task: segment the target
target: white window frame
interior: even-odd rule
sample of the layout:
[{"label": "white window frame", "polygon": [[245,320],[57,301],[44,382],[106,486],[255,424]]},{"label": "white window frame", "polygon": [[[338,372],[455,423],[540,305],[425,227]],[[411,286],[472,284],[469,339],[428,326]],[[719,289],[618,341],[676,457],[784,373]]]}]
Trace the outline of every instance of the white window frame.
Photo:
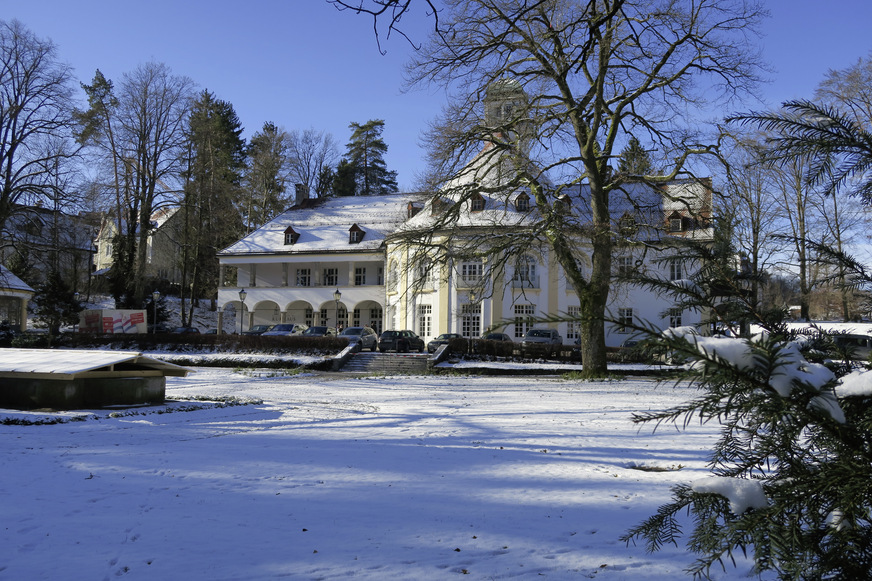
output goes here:
[{"label": "white window frame", "polygon": [[567,324],[566,339],[574,341],[580,339],[580,325],[578,320],[580,317],[580,306],[572,305],[567,308],[567,314],[572,320],[568,321]]},{"label": "white window frame", "polygon": [[622,307],[618,309],[618,326],[616,330],[619,333],[628,333],[632,331],[628,326],[633,324],[634,318],[634,309],[631,307]]},{"label": "white window frame", "polygon": [[528,288],[538,288],[537,265],[535,258],[529,255],[523,255],[516,260],[513,279],[515,286],[522,286]]},{"label": "white window frame", "polygon": [[339,269],[334,267],[335,268],[324,268],[323,270],[322,285],[327,286],[338,286],[338,275]]},{"label": "white window frame", "polygon": [[432,305],[426,304],[418,305],[418,335],[422,337],[430,337],[432,332]]},{"label": "white window frame", "polygon": [[668,314],[669,322],[669,327],[671,328],[682,327],[682,320],[683,310],[677,307],[669,308]]},{"label": "white window frame", "polygon": [[482,317],[481,312],[481,303],[469,303],[461,305],[461,335],[466,338],[473,339],[480,337],[481,333],[481,321]]},{"label": "white window frame", "polygon": [[616,274],[621,275],[627,275],[631,273],[635,270],[632,256],[624,255],[620,255],[615,257],[614,261],[615,263],[615,270]]},{"label": "white window frame", "polygon": [[480,260],[470,260],[466,261],[463,261],[460,266],[460,277],[463,287],[474,287],[481,284],[483,276],[483,262]]},{"label": "white window frame", "polygon": [[523,338],[528,330],[533,327],[533,323],[532,319],[535,315],[535,305],[529,304],[514,304],[514,334],[515,338]]},{"label": "white window frame", "polygon": [[683,260],[679,257],[672,257],[668,260],[669,278],[670,281],[680,280],[684,278],[683,271]]}]

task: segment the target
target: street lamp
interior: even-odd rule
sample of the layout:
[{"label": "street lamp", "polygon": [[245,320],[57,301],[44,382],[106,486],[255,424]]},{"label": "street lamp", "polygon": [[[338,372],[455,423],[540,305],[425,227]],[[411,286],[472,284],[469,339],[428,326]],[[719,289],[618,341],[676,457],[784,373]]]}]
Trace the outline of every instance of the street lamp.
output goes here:
[{"label": "street lamp", "polygon": [[247,294],[244,288],[239,291],[239,297],[241,304],[239,319],[240,321],[240,336],[243,331],[243,316],[245,308],[245,299]]},{"label": "street lamp", "polygon": [[152,292],[153,304],[153,335],[157,330],[157,302],[160,297],[160,292],[156,290]]},{"label": "street lamp", "polygon": [[339,302],[341,298],[341,293],[338,289],[333,293],[333,297],[335,301],[336,315],[336,321],[337,333],[339,326]]}]

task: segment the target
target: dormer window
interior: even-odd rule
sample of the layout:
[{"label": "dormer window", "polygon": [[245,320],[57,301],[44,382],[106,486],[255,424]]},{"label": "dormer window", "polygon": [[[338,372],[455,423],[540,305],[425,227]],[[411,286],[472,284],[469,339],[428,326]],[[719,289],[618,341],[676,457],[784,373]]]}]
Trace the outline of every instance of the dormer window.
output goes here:
[{"label": "dormer window", "polygon": [[421,210],[420,206],[416,205],[412,202],[409,202],[407,208],[407,219],[411,219]]},{"label": "dormer window", "polygon": [[471,211],[475,212],[479,212],[485,210],[485,201],[483,197],[479,194],[473,194],[470,199],[471,207]]},{"label": "dormer window", "polygon": [[668,219],[668,226],[670,232],[680,232],[684,230],[683,219],[680,213],[676,211],[671,214]]},{"label": "dormer window", "polygon": [[441,198],[436,198],[431,201],[431,215],[435,216],[440,214],[447,210],[450,204],[448,200]]},{"label": "dormer window", "polygon": [[356,223],[349,229],[349,244],[354,244],[359,243],[364,239],[365,233]]},{"label": "dormer window", "polygon": [[284,232],[284,245],[291,245],[295,244],[298,240],[301,235],[295,231],[290,225]]},{"label": "dormer window", "polygon": [[619,222],[619,231],[622,236],[631,236],[637,233],[638,227],[635,219],[631,214],[626,214],[622,216]]},{"label": "dormer window", "polygon": [[522,192],[516,199],[515,205],[518,212],[526,212],[530,210],[530,199],[528,195]]}]

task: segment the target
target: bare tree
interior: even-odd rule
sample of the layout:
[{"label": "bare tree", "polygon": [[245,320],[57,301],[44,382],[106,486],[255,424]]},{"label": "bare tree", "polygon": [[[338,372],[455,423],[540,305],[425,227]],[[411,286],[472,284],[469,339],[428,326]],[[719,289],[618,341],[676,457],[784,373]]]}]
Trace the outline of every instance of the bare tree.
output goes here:
[{"label": "bare tree", "polygon": [[815,285],[815,279],[813,269],[813,255],[808,243],[812,236],[813,218],[813,209],[812,200],[814,196],[804,179],[805,166],[802,159],[797,158],[793,163],[781,165],[774,176],[773,185],[777,191],[788,229],[782,239],[792,245],[789,264],[795,265],[798,271],[800,298],[800,318],[804,321],[810,320],[809,304],[812,290]]},{"label": "bare tree", "polygon": [[413,4],[424,6],[428,14],[433,17],[435,30],[439,31],[439,11],[431,0],[327,0],[339,10],[348,10],[371,17],[374,34],[379,45],[380,51],[384,54],[380,41],[380,24],[386,27],[386,37],[390,38],[391,33],[397,32],[414,46],[418,45],[404,32],[401,24],[402,18],[410,12]]},{"label": "bare tree", "polygon": [[[612,276],[612,254],[616,241],[610,208],[611,199],[622,195],[628,178],[610,167],[629,135],[643,137],[669,158],[660,175],[641,176],[651,183],[663,183],[688,175],[687,162],[691,156],[712,151],[714,143],[690,132],[689,112],[706,104],[704,95],[717,95],[726,101],[745,94],[757,79],[759,65],[751,37],[765,12],[757,2],[710,0],[697,1],[561,0],[447,0],[438,20],[438,28],[407,69],[409,86],[434,84],[453,88],[454,96],[431,134],[433,181],[443,197],[454,186],[456,199],[467,203],[477,194],[494,192],[473,174],[490,162],[499,167],[501,189],[526,188],[540,217],[531,240],[552,252],[580,301],[581,350],[586,373],[594,375],[606,372],[604,321]],[[501,87],[511,92],[520,87],[527,98],[493,104],[501,109],[492,124],[482,106],[482,96]],[[586,207],[568,209],[564,201],[568,188],[580,185],[588,189]],[[457,181],[458,172],[466,172],[469,179]],[[489,234],[489,247],[494,249],[493,233]],[[526,249],[532,242],[526,232]]]},{"label": "bare tree", "polygon": [[872,125],[872,58],[867,57],[860,59],[852,65],[844,69],[838,70],[829,70],[815,91],[815,100],[828,105],[835,106],[848,113],[858,125],[868,130]]},{"label": "bare tree", "polygon": [[76,148],[66,145],[58,146],[59,141],[71,140],[73,123],[72,83],[73,77],[70,68],[58,60],[56,48],[52,42],[38,38],[18,21],[0,21],[0,230],[19,204],[36,203],[57,186],[49,171],[54,171],[76,154]]},{"label": "bare tree", "polygon": [[313,128],[303,130],[294,130],[288,133],[286,138],[291,178],[295,184],[302,184],[309,193],[318,191],[318,180],[326,168],[334,168],[339,158],[338,147],[332,135],[323,131],[318,131]]},{"label": "bare tree", "polygon": [[727,151],[723,158],[726,163],[726,185],[716,213],[731,222],[734,244],[746,262],[747,278],[750,284],[749,291],[755,302],[755,307],[771,308],[777,305],[761,305],[761,284],[771,272],[777,268],[784,244],[776,235],[784,223],[784,211],[772,182],[773,169],[765,161],[765,147],[762,136],[737,135],[730,147],[723,148]]},{"label": "bare tree", "polygon": [[185,142],[188,116],[195,83],[187,77],[173,75],[167,65],[160,63],[148,63],[124,75],[118,96],[117,123],[117,141],[124,167],[123,187],[131,194],[126,233],[132,243],[129,248],[134,254],[129,301],[136,306],[144,301],[146,289],[147,244],[152,214],[162,202],[178,198],[181,191],[179,180]]}]

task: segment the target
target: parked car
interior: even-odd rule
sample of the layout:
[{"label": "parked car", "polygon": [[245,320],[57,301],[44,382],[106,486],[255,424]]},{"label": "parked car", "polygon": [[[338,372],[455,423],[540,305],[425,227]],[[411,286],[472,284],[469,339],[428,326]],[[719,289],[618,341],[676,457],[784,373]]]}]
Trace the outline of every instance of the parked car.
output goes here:
[{"label": "parked car", "polygon": [[512,342],[511,338],[508,334],[504,333],[499,333],[491,332],[493,333],[488,333],[482,336],[482,340],[495,341]]},{"label": "parked car", "polygon": [[193,327],[176,327],[169,332],[172,334],[200,334],[199,328]]},{"label": "parked car", "polygon": [[367,349],[371,351],[375,351],[378,345],[379,338],[375,331],[368,327],[348,327],[340,332],[338,336],[348,339],[349,345],[356,343],[359,344],[359,350]]},{"label": "parked car", "polygon": [[278,324],[268,331],[261,334],[264,336],[287,336],[300,334],[308,327],[304,325],[291,323],[289,324]]},{"label": "parked car", "polygon": [[438,336],[434,339],[427,343],[427,349],[429,353],[435,353],[441,345],[448,344],[451,340],[456,339],[462,338],[462,335],[455,333],[445,333]]},{"label": "parked car", "polygon": [[255,325],[251,327],[247,330],[242,333],[244,335],[259,335],[264,333],[272,329],[275,325],[265,324]]},{"label": "parked car", "polygon": [[313,326],[306,329],[300,334],[303,336],[311,337],[315,337],[336,336],[336,330],[334,327],[322,326]]},{"label": "parked car", "polygon": [[385,331],[379,338],[378,347],[379,351],[383,352],[392,350],[398,352],[408,352],[412,351],[423,352],[425,347],[424,341],[416,334],[409,330],[403,330],[401,331]]},{"label": "parked car", "polygon": [[559,352],[562,346],[563,342],[561,335],[555,329],[530,329],[525,335],[521,343],[521,352],[523,356],[534,355],[538,355],[549,356]]}]

